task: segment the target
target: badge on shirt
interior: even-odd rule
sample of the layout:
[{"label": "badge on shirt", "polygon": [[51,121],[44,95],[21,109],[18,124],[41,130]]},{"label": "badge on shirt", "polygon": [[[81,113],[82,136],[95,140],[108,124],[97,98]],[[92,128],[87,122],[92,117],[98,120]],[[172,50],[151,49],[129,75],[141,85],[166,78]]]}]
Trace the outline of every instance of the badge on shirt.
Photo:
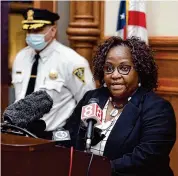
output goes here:
[{"label": "badge on shirt", "polygon": [[80,68],[78,68],[73,71],[73,73],[76,77],[77,75],[77,78],[83,82],[84,83],[85,83],[84,72],[84,68],[82,67]]},{"label": "badge on shirt", "polygon": [[50,79],[52,79],[53,80],[58,78],[58,72],[55,70],[51,70],[49,74]]}]

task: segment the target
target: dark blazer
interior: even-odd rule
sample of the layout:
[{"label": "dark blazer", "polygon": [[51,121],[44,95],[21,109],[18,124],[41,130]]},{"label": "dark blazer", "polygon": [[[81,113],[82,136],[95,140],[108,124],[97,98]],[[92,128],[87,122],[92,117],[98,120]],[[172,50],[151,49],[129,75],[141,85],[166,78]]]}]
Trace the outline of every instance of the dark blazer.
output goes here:
[{"label": "dark blazer", "polygon": [[[112,175],[125,176],[171,176],[173,175],[172,171],[169,166],[169,154],[175,142],[176,138],[176,124],[174,112],[172,107],[170,103],[157,95],[151,91],[149,92],[142,88],[138,88],[136,92],[133,94],[131,99],[125,107],[122,113],[118,119],[109,136],[104,151],[104,155],[111,160],[111,164],[113,171]],[[98,89],[87,92],[83,98],[79,103],[67,123],[66,128],[70,131],[72,142],[76,149],[84,150],[84,145],[85,131],[81,124],[80,117],[81,119],[81,110],[82,106],[86,105],[91,98],[97,98],[99,101],[99,106],[103,109],[104,106],[109,97],[109,92],[107,88],[102,87]]]}]

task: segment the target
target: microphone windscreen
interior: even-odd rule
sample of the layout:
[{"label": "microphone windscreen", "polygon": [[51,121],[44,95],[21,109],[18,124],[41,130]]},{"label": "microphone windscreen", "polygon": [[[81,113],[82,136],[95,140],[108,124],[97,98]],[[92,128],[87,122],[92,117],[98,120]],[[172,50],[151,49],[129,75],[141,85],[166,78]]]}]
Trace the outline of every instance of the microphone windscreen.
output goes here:
[{"label": "microphone windscreen", "polygon": [[7,121],[12,124],[21,127],[27,127],[28,124],[33,121],[42,118],[44,114],[48,113],[52,107],[53,103],[53,102],[52,98],[48,95],[46,91],[36,91],[22,99],[14,103],[7,107],[8,108],[4,111],[3,116],[4,120]]}]

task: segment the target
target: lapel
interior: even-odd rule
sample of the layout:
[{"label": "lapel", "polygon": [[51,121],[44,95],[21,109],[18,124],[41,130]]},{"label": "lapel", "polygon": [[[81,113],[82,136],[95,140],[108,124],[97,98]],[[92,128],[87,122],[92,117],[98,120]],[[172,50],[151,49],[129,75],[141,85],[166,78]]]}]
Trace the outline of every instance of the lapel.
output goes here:
[{"label": "lapel", "polygon": [[103,87],[101,89],[100,87],[99,93],[99,97],[98,95],[99,99],[99,105],[101,109],[103,109],[110,95],[109,90],[107,88]]},{"label": "lapel", "polygon": [[[116,154],[114,149],[118,149],[116,150],[119,151],[120,151],[120,149],[123,144],[131,132],[136,123],[137,120],[139,116],[139,114],[141,110],[142,100],[143,102],[143,96],[144,96],[146,92],[143,88],[139,88],[134,94],[131,99],[125,107],[122,113],[118,119],[109,136],[105,146],[104,155],[107,156],[113,157]],[[113,147],[113,140],[113,138],[115,142],[117,140],[114,145],[114,148]]]}]

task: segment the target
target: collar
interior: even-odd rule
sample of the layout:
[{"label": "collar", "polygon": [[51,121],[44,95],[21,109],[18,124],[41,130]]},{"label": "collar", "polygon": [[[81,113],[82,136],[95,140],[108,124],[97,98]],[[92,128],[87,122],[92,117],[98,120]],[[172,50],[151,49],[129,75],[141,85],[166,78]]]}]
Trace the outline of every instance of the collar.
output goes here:
[{"label": "collar", "polygon": [[[142,87],[138,87],[134,93],[128,98],[128,103],[130,102],[136,106],[137,107],[139,106],[140,102],[142,102],[144,98],[144,96],[148,91]],[[103,109],[109,97],[111,97],[111,94],[108,89],[109,88],[103,87],[100,88],[101,95],[102,95],[100,99],[102,100],[100,100],[101,104],[101,108]]]},{"label": "collar", "polygon": [[[147,92],[147,90],[142,87],[140,87],[132,94],[131,98],[129,98],[128,104],[130,104],[130,103],[134,105],[137,108],[139,108],[140,102],[141,104],[144,99],[144,97]],[[107,101],[111,95],[111,94],[108,89],[107,87],[100,87],[102,88],[98,88],[99,96],[98,94],[99,101],[99,105],[101,109],[103,109]]]},{"label": "collar", "polygon": [[[41,61],[44,62],[49,59],[49,57],[54,50],[56,42],[56,39],[52,39],[54,40],[43,50],[39,53]],[[33,54],[32,60],[33,62],[33,59],[36,53],[34,49],[33,48],[33,52],[32,56]]]},{"label": "collar", "polygon": [[136,88],[138,89],[133,93],[131,97],[130,102],[138,108],[139,108],[140,102],[142,104],[146,94],[148,92],[145,88],[141,87],[138,87],[140,88]]}]

